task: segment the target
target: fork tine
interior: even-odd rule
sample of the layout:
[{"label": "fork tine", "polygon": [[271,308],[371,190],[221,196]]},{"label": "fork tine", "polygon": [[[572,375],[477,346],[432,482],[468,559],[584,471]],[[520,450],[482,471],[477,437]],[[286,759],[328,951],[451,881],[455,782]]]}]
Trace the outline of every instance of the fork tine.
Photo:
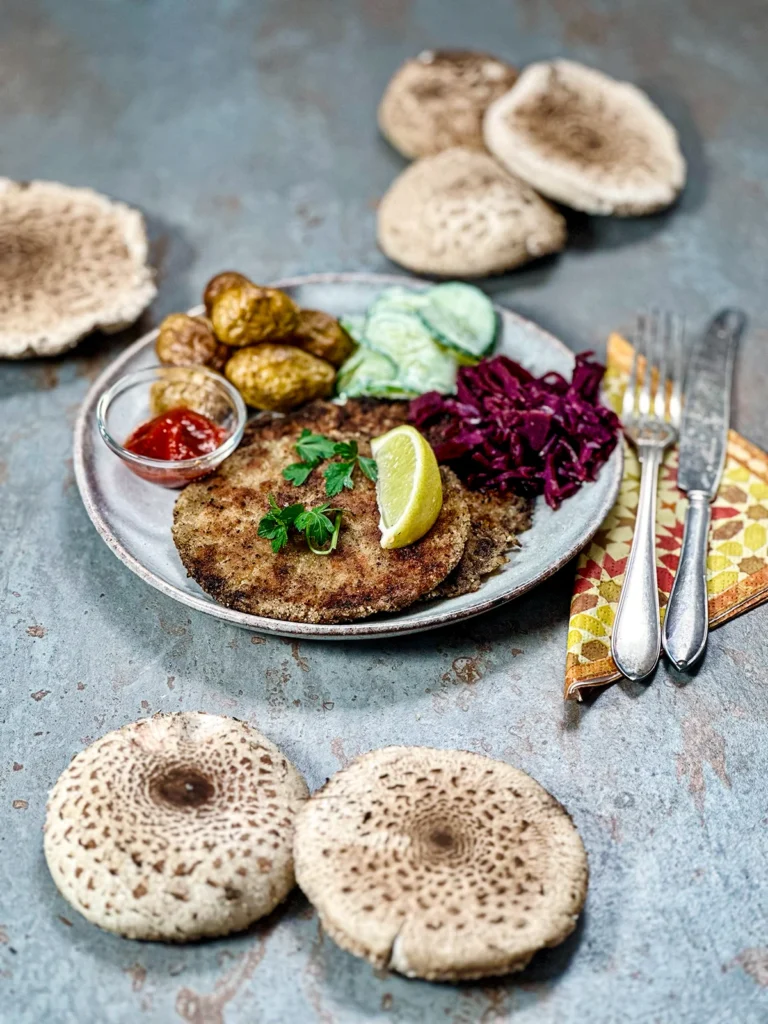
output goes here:
[{"label": "fork tine", "polygon": [[654,404],[654,414],[657,419],[665,421],[667,417],[667,373],[668,349],[671,343],[672,324],[673,316],[667,311],[659,319],[657,339],[657,383]]},{"label": "fork tine", "polygon": [[635,410],[636,394],[638,378],[638,369],[639,355],[641,347],[640,337],[641,333],[640,323],[641,317],[638,315],[634,336],[633,356],[629,378],[623,396],[621,417],[623,422],[626,423],[633,417]]},{"label": "fork tine", "polygon": [[639,338],[641,354],[645,357],[645,365],[642,383],[638,397],[638,412],[641,419],[647,418],[651,408],[652,380],[652,371],[655,342],[655,337],[658,332],[658,318],[654,310],[649,314],[644,314],[641,319],[642,327],[639,333]]},{"label": "fork tine", "polygon": [[671,321],[670,333],[671,339],[672,387],[670,399],[670,419],[674,427],[679,427],[681,418],[684,369],[684,354],[685,320],[680,316],[672,316]]}]

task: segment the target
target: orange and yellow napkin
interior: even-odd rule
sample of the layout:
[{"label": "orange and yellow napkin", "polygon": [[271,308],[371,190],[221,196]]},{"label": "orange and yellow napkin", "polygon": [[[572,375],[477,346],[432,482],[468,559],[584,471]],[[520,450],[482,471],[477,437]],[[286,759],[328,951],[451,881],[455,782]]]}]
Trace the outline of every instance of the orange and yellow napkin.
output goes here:
[{"label": "orange and yellow napkin", "polygon": [[[712,510],[708,564],[709,626],[715,627],[768,599],[768,455],[731,430],[729,434],[725,471]],[[639,490],[640,468],[634,449],[625,444],[624,476],[616,503],[593,540],[579,557],[570,612],[565,679],[565,699],[581,699],[586,689],[601,686],[622,678],[610,654],[611,632],[631,544]],[[662,619],[679,559],[687,499],[677,488],[677,447],[668,450],[660,475],[657,511],[657,573]],[[615,333],[608,341],[605,399],[618,413],[631,366],[633,351],[629,343]]]}]

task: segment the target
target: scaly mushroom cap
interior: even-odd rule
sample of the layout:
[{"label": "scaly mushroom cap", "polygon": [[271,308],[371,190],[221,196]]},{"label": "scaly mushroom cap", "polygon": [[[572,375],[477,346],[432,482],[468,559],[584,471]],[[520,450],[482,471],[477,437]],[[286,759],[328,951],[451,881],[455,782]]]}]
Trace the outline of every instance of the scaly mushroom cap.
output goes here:
[{"label": "scaly mushroom cap", "polygon": [[585,900],[588,876],[586,855],[579,835],[565,809],[531,777],[509,765],[470,752],[413,747],[391,747],[365,754],[330,779],[305,805],[297,819],[294,850],[297,882],[319,912],[322,926],[341,947],[379,967],[389,967],[409,976],[448,981],[477,978],[522,969],[539,949],[558,944],[573,930]]},{"label": "scaly mushroom cap", "polygon": [[564,248],[566,235],[565,222],[561,215],[522,181],[510,174],[487,153],[461,147],[456,147],[418,161],[405,169],[393,183],[378,207],[378,239],[380,247],[390,259],[415,272],[442,276],[469,277],[499,273]]},{"label": "scaly mushroom cap", "polygon": [[402,65],[389,82],[379,106],[378,117],[380,129],[389,142],[407,158],[427,156],[454,146],[465,146],[482,150],[484,146],[482,127],[483,114],[490,103],[510,89],[519,75],[515,68],[490,55],[471,51],[451,50],[437,51],[427,50]]},{"label": "scaly mushroom cap", "polygon": [[44,842],[45,855],[52,877],[63,896],[91,922],[129,938],[183,942],[205,936],[217,936],[240,930],[267,914],[288,895],[294,884],[292,845],[295,815],[309,793],[302,777],[274,744],[246,724],[230,718],[202,713],[157,714],[107,734],[77,755],[56,782],[48,802]]},{"label": "scaly mushroom cap", "polygon": [[537,63],[527,67],[512,89],[488,108],[483,126],[487,147],[505,166],[543,194],[573,208],[596,214],[640,215],[655,212],[670,205],[684,186],[686,170],[676,131],[645,93],[629,83],[619,82],[598,71],[568,60]]},{"label": "scaly mushroom cap", "polygon": [[68,349],[93,330],[118,331],[133,323],[154,298],[156,293],[152,270],[147,265],[147,241],[143,219],[139,212],[86,188],[73,188],[52,182],[19,183],[0,177],[0,358],[22,358],[34,355],[50,356]]}]

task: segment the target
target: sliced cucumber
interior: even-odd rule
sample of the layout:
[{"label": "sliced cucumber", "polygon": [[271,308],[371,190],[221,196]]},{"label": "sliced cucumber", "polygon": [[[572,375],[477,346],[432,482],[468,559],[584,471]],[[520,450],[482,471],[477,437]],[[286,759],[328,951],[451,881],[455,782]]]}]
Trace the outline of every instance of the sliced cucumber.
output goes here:
[{"label": "sliced cucumber", "polygon": [[368,310],[369,317],[385,311],[412,312],[417,311],[427,303],[428,291],[417,291],[400,286],[394,286],[381,291]]},{"label": "sliced cucumber", "polygon": [[364,344],[364,336],[365,314],[361,315],[353,315],[343,316],[339,318],[339,322],[343,328],[352,338],[359,345]]},{"label": "sliced cucumber", "polygon": [[336,386],[337,394],[349,397],[412,398],[415,393],[404,389],[397,379],[397,367],[389,357],[379,352],[362,346],[349,357],[338,371]]},{"label": "sliced cucumber", "polygon": [[448,351],[437,344],[431,331],[415,312],[387,308],[371,311],[366,321],[365,336],[370,347],[390,358],[396,366],[399,382],[406,390],[422,393],[433,390],[443,393],[452,393],[456,386],[457,361],[453,353]]},{"label": "sliced cucumber", "polygon": [[451,282],[434,287],[426,293],[427,301],[418,308],[418,314],[426,326],[441,344],[474,359],[478,359],[492,350],[498,333],[498,318],[492,303],[484,293],[476,287],[458,282]]}]

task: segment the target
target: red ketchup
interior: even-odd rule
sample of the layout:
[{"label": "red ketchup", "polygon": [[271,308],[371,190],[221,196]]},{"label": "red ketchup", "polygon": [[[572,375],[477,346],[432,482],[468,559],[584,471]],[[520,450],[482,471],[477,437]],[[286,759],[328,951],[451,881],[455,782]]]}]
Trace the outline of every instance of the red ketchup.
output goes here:
[{"label": "red ketchup", "polygon": [[[138,426],[129,436],[122,446],[128,451],[147,458],[172,462],[196,458],[216,450],[228,436],[229,432],[200,413],[184,408],[174,408]],[[157,469],[130,464],[130,468],[138,475],[146,479],[169,486],[180,486],[201,475],[199,469],[187,473],[174,471],[170,469]]]}]

